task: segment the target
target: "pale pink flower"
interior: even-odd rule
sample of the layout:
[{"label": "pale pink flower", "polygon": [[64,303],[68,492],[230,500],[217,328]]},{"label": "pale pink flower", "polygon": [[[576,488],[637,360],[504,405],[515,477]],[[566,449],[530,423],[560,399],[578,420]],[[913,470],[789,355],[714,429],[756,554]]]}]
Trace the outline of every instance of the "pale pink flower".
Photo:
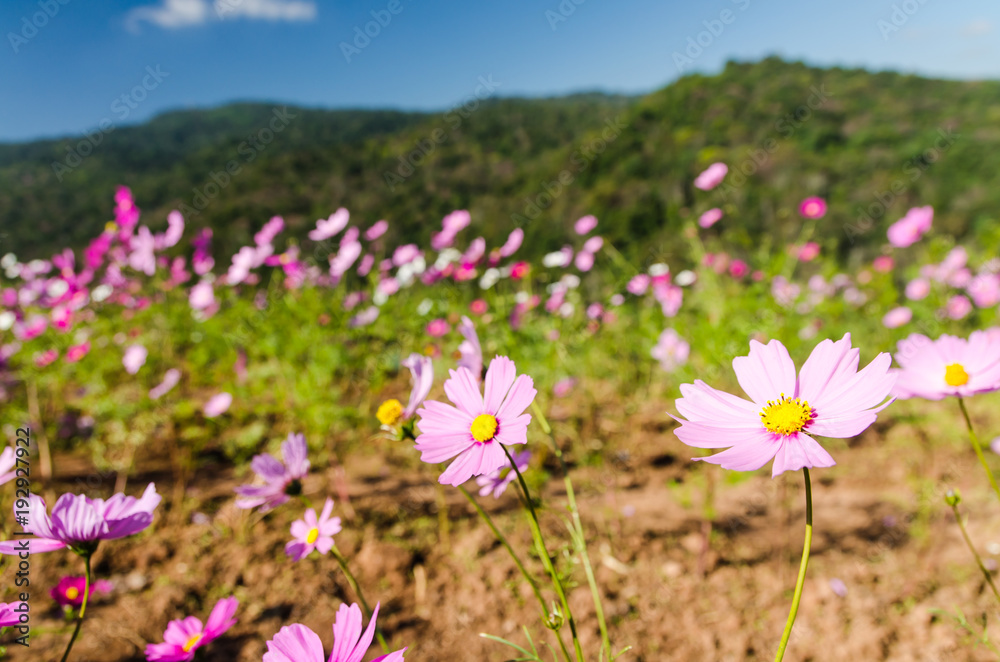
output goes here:
[{"label": "pale pink flower", "polygon": [[251,461],[251,468],[264,483],[264,485],[241,485],[234,490],[241,497],[236,500],[236,507],[244,509],[260,508],[261,512],[266,512],[289,501],[290,497],[302,494],[302,480],[307,475],[310,465],[305,437],[301,434],[289,433],[288,437],[282,444],[281,448],[284,464],[268,453],[258,454]]},{"label": "pale pink flower", "polygon": [[333,499],[327,497],[321,514],[317,517],[315,509],[310,508],[305,511],[303,518],[292,523],[290,530],[293,540],[288,542],[285,547],[286,555],[291,556],[293,561],[299,561],[305,558],[314,550],[325,556],[334,546],[334,536],[342,530],[340,517],[331,517],[334,504]]},{"label": "pale pink flower", "polygon": [[944,334],[934,341],[921,334],[913,334],[898,343],[898,351],[893,355],[900,368],[892,371],[899,375],[893,394],[901,398],[919,397],[931,400],[940,400],[947,396],[962,397],[1000,389],[1000,337],[986,331],[975,331],[966,339]]},{"label": "pale pink flower", "polygon": [[917,278],[908,282],[908,283],[905,289],[905,296],[911,300],[922,300],[930,293],[930,281],[926,278]]},{"label": "pale pink flower", "polygon": [[481,346],[473,323],[468,317],[462,316],[458,329],[464,339],[458,348],[461,357],[458,362],[458,366],[467,368],[473,375],[477,383],[481,380],[483,363]]},{"label": "pale pink flower", "polygon": [[203,412],[206,417],[210,418],[214,418],[223,414],[229,409],[233,401],[233,396],[227,392],[223,392],[214,396],[207,401],[203,407]]},{"label": "pale pink flower", "polygon": [[657,343],[651,351],[651,356],[658,361],[663,369],[668,372],[672,372],[687,362],[690,351],[690,345],[673,329],[666,329],[660,335]]},{"label": "pale pink flower", "polygon": [[[380,606],[377,602],[368,626],[362,634],[363,617],[360,608],[355,604],[349,606],[342,604],[338,610],[333,627],[334,644],[329,658],[325,654],[322,642],[318,635],[304,625],[296,624],[282,627],[274,637],[266,642],[267,651],[262,658],[262,662],[362,662],[374,638],[376,622]],[[371,662],[403,662],[406,648],[375,658]]]},{"label": "pale pink flower", "polygon": [[883,317],[882,322],[885,327],[892,329],[897,328],[906,324],[912,319],[912,310],[904,305],[891,310]]},{"label": "pale pink flower", "polygon": [[911,208],[904,217],[889,227],[887,234],[889,240],[892,245],[901,248],[910,246],[918,240],[930,229],[933,218],[933,208],[929,206]]},{"label": "pale pink flower", "polygon": [[948,317],[954,320],[963,319],[972,311],[973,307],[969,299],[963,295],[956,295],[949,298],[946,303],[945,310]]},{"label": "pale pink flower", "polygon": [[364,236],[367,241],[374,241],[384,235],[390,226],[387,221],[383,219],[378,221],[369,228],[366,231]]},{"label": "pale pink flower", "polygon": [[317,220],[315,229],[309,232],[308,236],[311,240],[319,242],[331,238],[343,230],[347,225],[349,221],[349,212],[346,208],[340,207],[327,219],[321,219]]},{"label": "pale pink flower", "polygon": [[410,419],[426,398],[432,388],[434,376],[432,358],[417,353],[412,353],[400,363],[411,371],[411,392],[408,403],[401,416],[402,421]]},{"label": "pale pink flower", "polygon": [[694,183],[695,187],[705,191],[713,189],[723,181],[728,171],[728,166],[720,162],[712,164],[695,179]]},{"label": "pale pink flower", "polygon": [[522,228],[517,228],[510,233],[504,245],[500,249],[500,253],[501,257],[508,257],[514,254],[519,249],[522,244],[524,236],[524,232]]},{"label": "pale pink flower", "polygon": [[148,352],[144,346],[140,345],[133,345],[126,348],[122,362],[127,372],[134,376],[145,363],[148,355]]},{"label": "pale pink flower", "polygon": [[164,643],[148,644],[145,651],[147,662],[187,662],[194,660],[196,651],[217,638],[232,627],[237,621],[233,617],[239,604],[235,596],[217,601],[204,626],[199,619],[193,616],[170,621],[164,634]]},{"label": "pale pink flower", "polygon": [[173,367],[165,373],[161,383],[149,391],[149,397],[154,400],[158,399],[173,389],[179,383],[181,376],[181,371]]},{"label": "pale pink flower", "polygon": [[723,211],[719,208],[712,208],[701,214],[698,221],[698,225],[702,228],[708,228],[712,226],[723,217]]},{"label": "pale pink flower", "polygon": [[577,220],[574,225],[574,229],[577,234],[582,236],[587,234],[597,227],[598,221],[594,215],[587,215]]}]

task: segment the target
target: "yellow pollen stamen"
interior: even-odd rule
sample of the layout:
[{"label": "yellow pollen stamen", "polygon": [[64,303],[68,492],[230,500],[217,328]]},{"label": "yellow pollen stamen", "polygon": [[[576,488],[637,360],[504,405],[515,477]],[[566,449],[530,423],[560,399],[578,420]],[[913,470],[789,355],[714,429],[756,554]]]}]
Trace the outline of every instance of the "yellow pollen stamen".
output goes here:
[{"label": "yellow pollen stamen", "polygon": [[492,440],[495,436],[498,425],[497,419],[493,415],[487,414],[481,414],[474,419],[471,426],[471,433],[477,442],[486,442]]},{"label": "yellow pollen stamen", "polygon": [[105,226],[105,231],[113,233],[113,232],[117,232],[118,228],[117,224],[113,221],[108,221]]},{"label": "yellow pollen stamen", "polygon": [[945,381],[948,385],[953,387],[962,386],[968,383],[969,379],[969,376],[962,365],[956,363],[946,366]]},{"label": "yellow pollen stamen", "polygon": [[71,600],[75,600],[79,596],[80,592],[76,587],[71,587],[67,589],[65,594],[67,598]]},{"label": "yellow pollen stamen", "polygon": [[813,418],[813,410],[806,401],[797,398],[792,400],[783,394],[777,401],[768,401],[760,414],[761,421],[766,429],[773,433],[787,436],[801,431]]},{"label": "yellow pollen stamen", "polygon": [[306,539],[307,544],[314,544],[319,536],[319,532],[318,528],[313,527],[308,533]]},{"label": "yellow pollen stamen", "polygon": [[183,648],[183,652],[190,652],[199,642],[202,638],[204,634],[200,633],[191,637],[186,643]]},{"label": "yellow pollen stamen", "polygon": [[377,418],[382,425],[391,426],[397,423],[403,412],[403,407],[399,400],[393,398],[385,401],[379,407],[376,414]]}]

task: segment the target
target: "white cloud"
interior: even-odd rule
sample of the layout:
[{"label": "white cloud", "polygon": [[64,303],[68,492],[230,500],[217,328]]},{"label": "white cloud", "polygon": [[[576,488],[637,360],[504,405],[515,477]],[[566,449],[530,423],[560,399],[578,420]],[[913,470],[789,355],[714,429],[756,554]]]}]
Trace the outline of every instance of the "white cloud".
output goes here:
[{"label": "white cloud", "polygon": [[994,26],[989,20],[983,19],[977,19],[963,26],[962,31],[963,35],[970,36],[981,36],[989,34],[994,31]]},{"label": "white cloud", "polygon": [[239,18],[269,21],[313,21],[317,14],[316,4],[311,0],[215,0],[213,4],[208,0],[161,0],[159,4],[139,7],[130,11],[126,18],[126,25],[132,32],[137,32],[141,23],[146,22],[168,29],[174,29],[202,25],[212,21]]}]

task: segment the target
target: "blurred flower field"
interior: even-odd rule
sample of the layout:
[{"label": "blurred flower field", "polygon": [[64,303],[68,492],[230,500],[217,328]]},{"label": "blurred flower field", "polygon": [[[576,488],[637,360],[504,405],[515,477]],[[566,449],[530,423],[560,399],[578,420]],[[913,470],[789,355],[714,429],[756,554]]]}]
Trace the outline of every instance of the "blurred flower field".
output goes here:
[{"label": "blurred flower field", "polygon": [[[211,229],[189,229],[180,213],[148,219],[125,186],[108,196],[113,218],[82,252],[68,249],[47,260],[0,259],[0,423],[10,446],[0,458],[4,494],[3,543],[2,643],[11,659],[349,661],[508,659],[547,660],[782,659],[796,659],[975,660],[1000,658],[992,640],[1000,594],[993,585],[1000,549],[992,439],[1000,434],[996,390],[1000,390],[1000,225],[964,245],[935,232],[933,207],[916,206],[883,225],[859,229],[848,211],[819,196],[785,201],[801,225],[796,241],[733,242],[741,220],[722,199],[727,165],[706,163],[694,182],[700,193],[674,246],[649,248],[645,264],[630,263],[600,233],[608,218],[567,219],[564,246],[523,246],[524,229],[512,228],[504,244],[490,247],[474,230],[485,220],[456,209],[424,236],[397,237],[391,220],[359,219],[340,207],[304,236],[290,236],[280,215],[261,222],[253,243],[228,256],[213,251]],[[834,252],[846,231],[884,234],[878,254]],[[30,540],[30,596],[15,581],[23,540]]]}]

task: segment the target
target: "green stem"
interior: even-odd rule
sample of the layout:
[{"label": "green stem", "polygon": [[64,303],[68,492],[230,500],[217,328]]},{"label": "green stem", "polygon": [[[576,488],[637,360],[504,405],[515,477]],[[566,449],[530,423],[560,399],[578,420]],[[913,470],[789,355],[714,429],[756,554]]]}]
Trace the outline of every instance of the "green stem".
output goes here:
[{"label": "green stem", "polygon": [[[356,579],[348,567],[346,559],[335,545],[331,548],[331,552],[338,562],[352,589],[356,595],[368,619],[372,619],[373,612],[365,598]],[[376,636],[383,650],[386,654],[390,653],[389,646],[382,633],[380,628],[376,623]]]},{"label": "green stem", "polygon": [[85,577],[85,587],[81,607],[75,628],[67,647],[61,659],[61,662],[66,662],[81,628],[84,617],[89,595],[89,590],[91,579],[91,558],[89,554],[84,557],[86,570]]},{"label": "green stem", "polygon": [[[537,583],[534,578],[530,575],[517,555],[505,537],[500,531],[491,518],[474,498],[461,484],[459,489],[476,510],[480,516],[484,520],[496,537],[506,549],[525,579],[529,584],[542,609],[544,622],[548,620],[548,609]],[[567,662],[570,658],[564,643],[556,631],[556,636],[564,652]]]},{"label": "green stem", "polygon": [[537,403],[533,402],[533,409],[549,439],[554,452],[559,461],[564,479],[569,507],[571,512],[577,540],[579,541],[578,550],[582,559],[592,596],[602,638],[602,644],[610,661],[611,647],[601,599],[595,576],[587,549],[581,520],[575,497],[575,492],[561,450],[556,442],[550,425]]},{"label": "green stem", "polygon": [[969,536],[967,530],[958,510],[958,504],[954,502],[951,506],[964,539],[968,547],[974,556],[978,566],[995,596],[1000,603],[1000,593],[997,588],[990,573],[984,564]]},{"label": "green stem", "polygon": [[783,658],[792,630],[796,617],[803,589],[810,551],[813,525],[812,518],[812,498],[810,477],[808,468],[803,468],[805,483],[806,507],[806,528],[803,553],[790,611],[774,662],[780,662]]},{"label": "green stem", "polygon": [[570,610],[564,589],[553,564],[542,535],[539,521],[533,505],[529,491],[522,475],[508,449],[504,444],[500,444],[508,458],[511,468],[516,474],[522,493],[523,500],[529,515],[529,521],[535,543],[544,566],[552,580],[553,586],[558,596],[570,628],[577,660],[583,662],[584,658],[576,627],[575,621]]},{"label": "green stem", "polygon": [[971,420],[964,402],[963,398],[959,397],[958,402],[966,423],[969,436],[975,452],[988,477],[991,485],[999,500],[1000,498],[1000,489],[988,464],[977,436],[974,431]]}]

